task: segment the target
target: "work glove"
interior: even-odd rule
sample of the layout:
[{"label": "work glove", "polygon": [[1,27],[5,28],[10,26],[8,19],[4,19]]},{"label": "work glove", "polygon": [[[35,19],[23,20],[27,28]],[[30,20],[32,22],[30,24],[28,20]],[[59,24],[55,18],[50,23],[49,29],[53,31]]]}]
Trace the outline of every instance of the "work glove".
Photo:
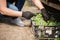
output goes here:
[{"label": "work glove", "polygon": [[22,13],[22,17],[23,17],[27,19],[32,19],[30,18],[36,15],[31,12],[27,11]]},{"label": "work glove", "polygon": [[42,10],[41,8],[41,13],[43,18],[45,21],[49,20],[49,16],[48,13],[44,7]]}]

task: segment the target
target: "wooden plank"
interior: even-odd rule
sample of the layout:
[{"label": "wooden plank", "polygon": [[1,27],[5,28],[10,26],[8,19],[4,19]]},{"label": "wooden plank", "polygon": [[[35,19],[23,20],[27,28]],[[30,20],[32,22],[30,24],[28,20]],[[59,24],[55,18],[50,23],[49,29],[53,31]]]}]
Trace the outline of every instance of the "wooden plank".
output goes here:
[{"label": "wooden plank", "polygon": [[60,5],[49,2],[47,2],[43,0],[40,1],[45,4],[58,10],[60,10]]}]

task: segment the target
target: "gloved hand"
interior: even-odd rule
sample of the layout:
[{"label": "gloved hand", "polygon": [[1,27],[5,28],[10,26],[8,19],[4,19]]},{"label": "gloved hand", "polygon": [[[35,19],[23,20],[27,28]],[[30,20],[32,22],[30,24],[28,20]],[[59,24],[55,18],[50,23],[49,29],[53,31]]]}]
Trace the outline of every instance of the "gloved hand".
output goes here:
[{"label": "gloved hand", "polygon": [[49,20],[49,16],[47,11],[46,11],[44,7],[42,10],[41,8],[41,12],[42,16],[45,21]]},{"label": "gloved hand", "polygon": [[30,18],[36,15],[31,12],[27,11],[22,13],[22,17],[23,17],[27,19],[32,19]]}]

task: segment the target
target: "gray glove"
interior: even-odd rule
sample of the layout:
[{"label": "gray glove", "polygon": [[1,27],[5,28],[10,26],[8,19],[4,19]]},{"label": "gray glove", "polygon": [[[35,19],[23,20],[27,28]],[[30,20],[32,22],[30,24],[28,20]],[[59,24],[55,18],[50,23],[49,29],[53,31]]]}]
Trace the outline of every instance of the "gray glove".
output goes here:
[{"label": "gray glove", "polygon": [[44,7],[42,10],[41,8],[41,12],[42,16],[45,21],[49,20],[49,16],[47,11],[46,11]]},{"label": "gray glove", "polygon": [[22,17],[26,18],[27,19],[32,19],[30,18],[36,15],[31,12],[27,11],[25,12],[23,12]]}]

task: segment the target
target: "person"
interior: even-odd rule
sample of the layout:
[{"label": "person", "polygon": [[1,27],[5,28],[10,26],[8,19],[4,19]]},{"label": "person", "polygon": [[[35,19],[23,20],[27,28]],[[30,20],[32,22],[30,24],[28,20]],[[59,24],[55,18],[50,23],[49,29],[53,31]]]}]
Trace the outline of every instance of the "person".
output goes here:
[{"label": "person", "polygon": [[32,0],[34,4],[38,7],[41,13],[43,18],[45,21],[49,20],[49,16],[47,11],[44,6],[41,2],[41,0]]},{"label": "person", "polygon": [[[13,19],[9,22],[11,22],[15,24],[20,26],[24,26],[24,24],[19,17],[23,17],[27,19],[29,19],[33,16],[36,16],[34,14],[28,11],[25,12],[21,11],[22,8],[24,4],[25,0],[0,0],[0,15],[7,17],[9,17]],[[43,17],[46,17],[43,19],[47,20],[45,19],[49,19],[48,18],[45,13],[46,13],[46,11],[41,2],[39,1],[41,0],[32,0],[35,5],[41,10]],[[12,4],[15,2],[15,5]]]},{"label": "person", "polygon": [[[12,18],[9,20],[11,24],[12,23],[18,25],[18,26],[23,26],[25,25],[24,22],[19,17],[23,17],[27,19],[30,19],[35,14],[32,14],[31,12],[27,11],[26,12],[23,12],[21,10],[22,9],[25,1],[25,0],[0,0],[0,18],[4,17],[3,18]],[[13,4],[15,2],[15,5]],[[8,20],[7,21],[8,21]]]}]

